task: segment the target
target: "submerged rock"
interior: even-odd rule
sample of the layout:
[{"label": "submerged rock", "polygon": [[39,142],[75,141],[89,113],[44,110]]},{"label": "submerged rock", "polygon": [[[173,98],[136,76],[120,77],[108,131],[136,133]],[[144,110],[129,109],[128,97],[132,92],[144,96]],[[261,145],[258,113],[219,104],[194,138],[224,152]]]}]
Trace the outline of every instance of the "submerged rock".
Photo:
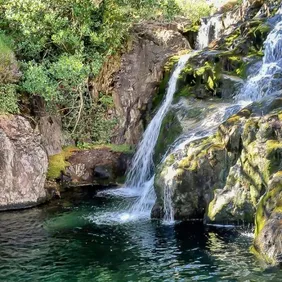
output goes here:
[{"label": "submerged rock", "polygon": [[0,116],[0,192],[0,210],[17,209],[31,207],[42,203],[47,200],[47,194],[44,186],[48,164],[48,160],[47,155],[41,144],[41,138],[39,134],[34,131],[27,120],[20,116],[4,115],[6,116]]}]

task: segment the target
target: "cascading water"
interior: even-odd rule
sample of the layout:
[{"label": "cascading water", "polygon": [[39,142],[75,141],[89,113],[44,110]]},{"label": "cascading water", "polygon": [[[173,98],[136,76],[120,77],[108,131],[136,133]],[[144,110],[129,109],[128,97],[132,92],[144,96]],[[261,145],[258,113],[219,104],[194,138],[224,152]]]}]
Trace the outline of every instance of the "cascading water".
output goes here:
[{"label": "cascading water", "polygon": [[[261,99],[271,95],[275,94],[277,90],[282,90],[282,6],[278,11],[274,20],[274,27],[268,36],[264,44],[265,46],[265,51],[261,67],[257,73],[253,76],[249,76],[245,84],[241,89],[239,94],[237,95],[233,104],[223,106],[218,109],[220,111],[207,116],[196,128],[191,130],[188,135],[181,137],[175,144],[172,153],[176,153],[184,148],[189,143],[198,139],[211,135],[217,127],[221,123],[233,114],[237,112],[242,108],[250,103]],[[170,186],[170,182],[176,172],[169,167],[167,173],[168,177],[164,189],[164,220],[173,221],[174,214],[171,196]]]},{"label": "cascading water", "polygon": [[265,49],[262,65],[257,73],[252,77],[248,78],[247,82],[242,89],[239,95],[235,98],[239,101],[244,100],[252,102],[271,95],[275,93],[278,89],[282,89],[282,6],[278,11],[275,18],[274,25],[275,23],[274,29],[270,33],[264,43]]},{"label": "cascading water", "polygon": [[153,156],[154,150],[159,134],[161,125],[164,118],[167,113],[170,106],[172,102],[174,94],[176,90],[177,82],[179,76],[186,63],[191,55],[191,53],[180,57],[179,61],[169,81],[168,86],[167,93],[165,99],[154,117],[149,124],[145,132],[144,132],[142,140],[134,157],[132,163],[132,167],[129,172],[127,178],[125,186],[128,187],[139,190],[144,184],[152,176],[152,172],[154,168]]},{"label": "cascading water", "polygon": [[200,50],[206,48],[212,40],[217,39],[219,38],[223,29],[224,29],[222,21],[222,15],[220,15],[222,14],[216,15],[209,18],[205,18],[201,19],[201,25],[199,30],[198,35],[196,46],[197,49]]},{"label": "cascading water", "polygon": [[[282,8],[280,8],[275,19],[273,20],[274,28],[265,41],[265,53],[261,67],[255,76],[249,76],[245,84],[235,99],[233,103],[219,104],[216,110],[209,113],[204,120],[199,122],[184,135],[180,136],[167,152],[163,158],[162,162],[165,161],[167,155],[170,153],[178,154],[186,145],[195,140],[211,135],[222,122],[248,104],[271,94],[282,87],[281,83],[282,69]],[[120,192],[113,190],[110,194],[116,194],[134,196],[138,196],[137,200],[127,211],[122,213],[118,212],[103,215],[108,222],[117,221],[126,221],[143,217],[148,218],[155,202],[154,183],[154,164],[153,159],[154,149],[156,145],[162,122],[168,111],[172,103],[177,84],[178,77],[188,60],[195,52],[185,55],[181,57],[170,79],[165,99],[144,133],[143,138],[134,157],[131,168],[128,174],[125,186]],[[164,221],[169,223],[174,221],[174,213],[172,196],[168,179],[166,187],[164,187],[163,203],[164,209]],[[203,41],[197,48],[203,48],[208,46],[210,33],[209,29],[216,24],[211,22],[201,29],[198,37]],[[167,174],[175,172],[168,170]],[[219,32],[214,35],[219,36]],[[174,177],[168,177],[169,180]]]},{"label": "cascading water", "polygon": [[137,193],[141,194],[135,204],[131,209],[131,214],[134,216],[143,213],[150,213],[151,208],[155,200],[153,185],[154,179],[154,166],[153,157],[154,151],[158,138],[162,122],[167,113],[172,102],[177,85],[177,81],[180,74],[186,63],[193,53],[189,53],[180,57],[179,61],[169,81],[166,96],[159,109],[147,128],[143,135],[143,138],[133,159],[131,168],[128,174],[125,186],[135,190]]}]

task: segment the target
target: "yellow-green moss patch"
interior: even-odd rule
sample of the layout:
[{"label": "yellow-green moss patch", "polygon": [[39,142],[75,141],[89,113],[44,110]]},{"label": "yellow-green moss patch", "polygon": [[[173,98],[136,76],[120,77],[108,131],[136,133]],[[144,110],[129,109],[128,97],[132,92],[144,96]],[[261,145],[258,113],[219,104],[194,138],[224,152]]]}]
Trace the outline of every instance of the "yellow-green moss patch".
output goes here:
[{"label": "yellow-green moss patch", "polygon": [[69,163],[67,161],[67,160],[73,153],[79,149],[72,147],[67,147],[63,149],[63,151],[59,154],[57,154],[49,157],[49,165],[47,173],[47,179],[55,179],[60,177],[62,171],[63,173],[68,165],[69,167]]}]

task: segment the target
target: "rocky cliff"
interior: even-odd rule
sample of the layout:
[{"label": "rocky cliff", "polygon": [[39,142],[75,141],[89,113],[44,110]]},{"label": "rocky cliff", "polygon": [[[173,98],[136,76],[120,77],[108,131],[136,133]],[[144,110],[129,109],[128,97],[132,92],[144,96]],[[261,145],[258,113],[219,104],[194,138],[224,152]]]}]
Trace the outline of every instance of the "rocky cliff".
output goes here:
[{"label": "rocky cliff", "polygon": [[130,39],[127,46],[128,50],[121,55],[110,58],[105,64],[100,76],[96,80],[95,88],[97,92],[110,93],[113,98],[117,117],[119,122],[113,142],[120,144],[124,143],[131,144],[137,144],[144,130],[152,105],[153,96],[157,94],[157,90],[163,77],[164,66],[168,58],[180,51],[190,49],[190,44],[181,32],[189,22],[185,21],[175,24],[164,24],[156,22],[143,22],[134,26],[132,30]]}]

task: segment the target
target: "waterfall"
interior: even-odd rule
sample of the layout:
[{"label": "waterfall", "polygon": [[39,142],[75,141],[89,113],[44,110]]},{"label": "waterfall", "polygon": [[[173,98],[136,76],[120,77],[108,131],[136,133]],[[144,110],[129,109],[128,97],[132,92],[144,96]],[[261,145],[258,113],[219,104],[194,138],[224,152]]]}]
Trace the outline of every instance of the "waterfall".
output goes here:
[{"label": "waterfall", "polygon": [[202,18],[201,21],[201,25],[198,34],[196,46],[198,50],[204,49],[204,48],[208,47],[209,43],[210,43],[214,40],[219,38],[224,27],[222,21],[222,15],[220,15],[222,14],[216,15],[209,18]]},{"label": "waterfall", "polygon": [[[232,104],[220,105],[217,111],[210,114],[185,136],[181,136],[175,143],[171,153],[176,154],[185,148],[191,142],[204,137],[210,136],[222,122],[245,106],[253,102],[274,94],[277,90],[282,90],[282,6],[277,13],[274,22],[274,27],[264,43],[265,49],[264,56],[262,62],[262,66],[254,76],[249,76],[245,84],[242,88]],[[167,168],[167,175],[165,181],[163,200],[164,220],[171,222],[174,220],[174,211],[170,186],[173,178],[177,172],[174,170],[173,165]],[[208,24],[203,28],[206,32]],[[166,156],[169,155],[167,151]],[[207,38],[205,38],[207,44]]]},{"label": "waterfall", "polygon": [[262,64],[260,68],[257,73],[253,76],[248,78],[247,82],[241,90],[239,94],[236,98],[238,101],[243,100],[253,102],[274,94],[277,90],[282,89],[282,6],[278,11],[274,23],[274,28],[269,34],[264,44],[265,48]]},{"label": "waterfall", "polygon": [[[251,102],[258,100],[282,88],[282,8],[280,8],[273,22],[274,27],[268,36],[264,44],[265,48],[265,54],[263,58],[262,65],[255,75],[249,76],[245,84],[233,102],[224,104],[219,103],[216,110],[208,114],[204,120],[200,121],[184,135],[179,137],[166,153],[162,160],[164,162],[169,153],[178,154],[192,141],[211,135],[222,122]],[[154,166],[153,157],[154,151],[159,135],[162,122],[170,108],[177,85],[178,77],[189,59],[196,52],[192,52],[181,57],[169,81],[165,98],[156,114],[148,126],[139,145],[126,180],[125,187],[121,189],[125,195],[138,195],[136,202],[129,209],[128,213],[113,213],[112,217],[116,220],[126,221],[132,219],[136,219],[145,216],[147,219],[156,200],[154,189]],[[198,37],[198,48],[201,49],[207,47],[211,40],[219,37],[222,30],[222,25],[220,15],[203,20],[203,24],[200,29]],[[164,222],[173,222],[174,218],[174,211],[170,183],[174,170],[168,168],[167,175],[167,182],[163,190]],[[110,192],[117,195],[116,189]],[[108,213],[105,217],[109,217]]]},{"label": "waterfall", "polygon": [[172,103],[174,94],[176,90],[178,78],[186,63],[193,53],[194,52],[181,56],[176,67],[171,76],[168,85],[168,87],[165,98],[156,114],[149,124],[145,132],[144,132],[142,140],[134,157],[132,162],[132,166],[127,176],[125,186],[135,190],[140,195],[136,203],[131,209],[131,213],[136,214],[150,211],[150,207],[154,204],[155,198],[153,185],[154,181],[154,166],[153,157],[154,151],[159,135],[162,122],[168,111]]}]

